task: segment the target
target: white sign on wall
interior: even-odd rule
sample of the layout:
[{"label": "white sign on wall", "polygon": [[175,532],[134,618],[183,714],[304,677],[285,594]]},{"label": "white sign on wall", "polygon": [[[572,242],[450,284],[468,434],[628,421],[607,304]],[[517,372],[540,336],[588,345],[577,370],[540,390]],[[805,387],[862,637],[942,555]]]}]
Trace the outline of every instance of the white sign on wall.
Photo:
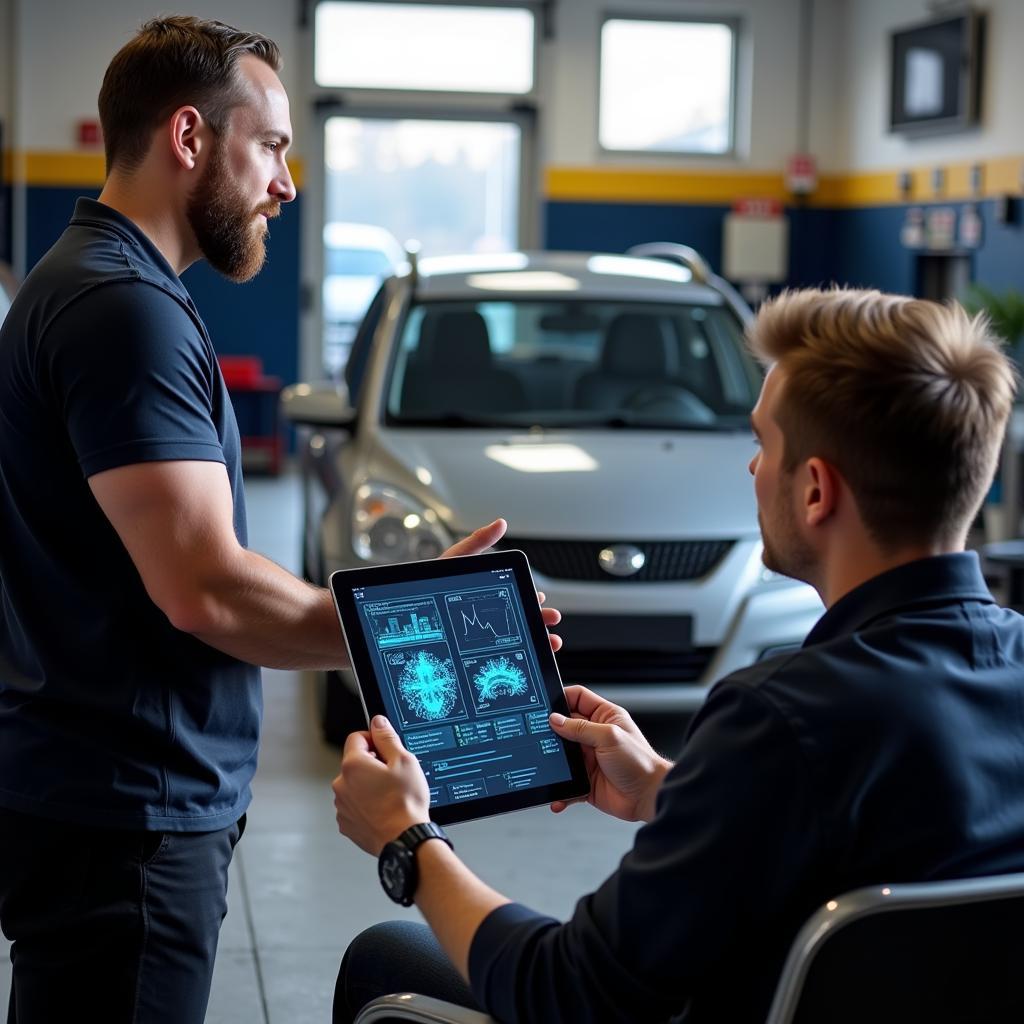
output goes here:
[{"label": "white sign on wall", "polygon": [[740,201],[736,203],[732,212],[725,215],[723,233],[723,271],[726,278],[733,281],[771,284],[786,281],[788,274],[788,221],[783,212],[781,203],[771,200]]}]

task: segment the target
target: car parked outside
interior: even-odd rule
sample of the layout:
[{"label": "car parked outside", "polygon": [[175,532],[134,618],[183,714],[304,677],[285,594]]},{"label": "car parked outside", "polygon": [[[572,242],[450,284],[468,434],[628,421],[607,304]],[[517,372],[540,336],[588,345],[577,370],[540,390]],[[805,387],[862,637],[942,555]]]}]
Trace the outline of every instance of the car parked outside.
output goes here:
[{"label": "car parked outside", "polygon": [[339,374],[347,359],[350,345],[357,328],[382,280],[394,273],[405,257],[404,250],[391,233],[381,226],[348,222],[329,222],[324,229],[324,271],[322,295],[325,369],[332,375]]},{"label": "car parked outside", "polygon": [[[749,419],[763,375],[745,348],[743,332],[751,313],[736,293],[685,246],[651,245],[634,254],[524,253],[411,260],[379,290],[356,337],[344,384],[324,388],[302,383],[285,390],[284,409],[301,431],[304,505],[303,557],[307,576],[320,585],[338,568],[433,558],[459,537],[500,515],[510,526],[500,546],[524,550],[538,586],[562,612],[564,647],[557,657],[564,682],[586,684],[634,711],[691,711],[700,705],[714,681],[736,668],[800,642],[823,609],[812,588],[765,570],[748,459],[754,454]],[[325,732],[334,739],[359,723],[352,679],[342,672],[325,680]]]}]

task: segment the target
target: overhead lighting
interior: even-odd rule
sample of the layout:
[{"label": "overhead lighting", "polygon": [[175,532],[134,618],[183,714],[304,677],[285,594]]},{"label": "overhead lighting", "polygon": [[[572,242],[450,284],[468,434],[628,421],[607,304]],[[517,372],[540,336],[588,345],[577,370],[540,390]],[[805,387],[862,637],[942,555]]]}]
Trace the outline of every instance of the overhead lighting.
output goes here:
[{"label": "overhead lighting", "polygon": [[593,273],[635,277],[685,283],[692,280],[692,273],[688,268],[665,261],[613,255],[594,255],[587,260],[587,269]]},{"label": "overhead lighting", "polygon": [[522,292],[520,293],[552,291],[562,292],[579,290],[580,285],[577,279],[557,272],[549,271],[526,271],[511,273],[481,273],[469,275],[466,283],[471,287],[483,290]]},{"label": "overhead lighting", "polygon": [[525,253],[519,252],[510,252],[474,255],[456,255],[431,257],[421,260],[418,268],[420,273],[426,276],[434,274],[483,272],[521,270],[528,266],[529,260]]},{"label": "overhead lighting", "polygon": [[530,473],[586,472],[598,469],[598,464],[591,455],[576,445],[562,443],[542,444],[532,443],[518,444],[492,444],[485,448],[485,455],[492,460],[519,472]]}]

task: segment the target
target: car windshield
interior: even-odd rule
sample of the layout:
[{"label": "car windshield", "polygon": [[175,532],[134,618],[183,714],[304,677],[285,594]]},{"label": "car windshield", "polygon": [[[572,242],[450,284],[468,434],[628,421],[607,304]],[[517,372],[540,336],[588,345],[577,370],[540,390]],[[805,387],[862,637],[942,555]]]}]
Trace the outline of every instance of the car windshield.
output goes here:
[{"label": "car windshield", "polygon": [[434,425],[446,427],[514,426],[716,430],[746,429],[760,386],[761,372],[744,347],[742,326],[732,311],[722,305],[572,300],[466,301],[413,304],[407,316],[391,371],[387,408],[387,422],[396,425]]}]

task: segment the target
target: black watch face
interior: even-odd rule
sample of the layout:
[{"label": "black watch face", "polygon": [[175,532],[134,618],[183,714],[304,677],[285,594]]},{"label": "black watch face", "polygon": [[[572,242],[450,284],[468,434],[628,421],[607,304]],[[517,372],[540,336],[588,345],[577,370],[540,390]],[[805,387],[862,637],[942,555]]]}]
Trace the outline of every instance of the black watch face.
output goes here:
[{"label": "black watch face", "polygon": [[381,853],[378,865],[380,881],[386,893],[393,901],[409,906],[414,888],[415,874],[414,855],[403,845],[391,841],[384,847]]}]

